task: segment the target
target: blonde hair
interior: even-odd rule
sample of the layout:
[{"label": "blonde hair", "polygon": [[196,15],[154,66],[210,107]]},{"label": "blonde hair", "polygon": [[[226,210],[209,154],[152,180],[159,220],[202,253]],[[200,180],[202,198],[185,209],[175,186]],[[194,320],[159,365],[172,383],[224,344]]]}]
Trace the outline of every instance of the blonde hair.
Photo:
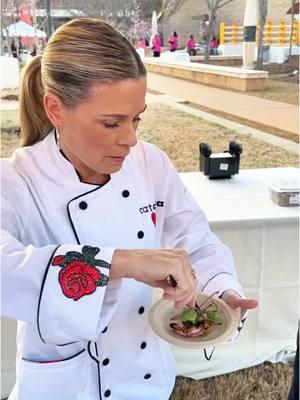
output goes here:
[{"label": "blonde hair", "polygon": [[135,49],[123,34],[104,21],[90,18],[81,18],[70,21],[58,28],[50,39],[42,55],[35,56],[23,71],[20,98],[20,113],[22,146],[32,145],[43,139],[54,127],[46,115],[43,103],[43,98],[46,93],[50,92],[58,96],[66,106],[76,106],[88,98],[92,85],[127,79],[136,79],[146,75],[146,69]]}]

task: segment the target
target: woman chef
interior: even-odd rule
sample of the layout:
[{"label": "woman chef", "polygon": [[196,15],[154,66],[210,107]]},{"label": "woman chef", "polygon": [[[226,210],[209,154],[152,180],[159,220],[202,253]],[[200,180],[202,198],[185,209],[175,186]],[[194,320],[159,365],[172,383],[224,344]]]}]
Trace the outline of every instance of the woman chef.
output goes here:
[{"label": "woman chef", "polygon": [[[153,334],[148,322],[152,287],[162,287],[166,299],[174,301],[177,308],[184,304],[194,305],[197,290],[211,293],[217,290],[230,305],[247,310],[256,306],[256,301],[242,298],[242,290],[237,280],[230,252],[210,231],[205,217],[183,185],[168,157],[153,145],[137,141],[136,132],[141,113],[145,110],[146,70],[135,50],[125,37],[105,22],[86,18],[70,21],[58,29],[50,39],[43,55],[34,58],[24,72],[20,99],[23,146],[2,163],[2,249],[3,315],[18,320],[17,381],[9,399],[28,400],[94,400],[108,398],[112,400],[168,400],[175,382],[175,364],[168,345]],[[176,288],[169,286],[165,279],[171,275],[177,282]]]}]

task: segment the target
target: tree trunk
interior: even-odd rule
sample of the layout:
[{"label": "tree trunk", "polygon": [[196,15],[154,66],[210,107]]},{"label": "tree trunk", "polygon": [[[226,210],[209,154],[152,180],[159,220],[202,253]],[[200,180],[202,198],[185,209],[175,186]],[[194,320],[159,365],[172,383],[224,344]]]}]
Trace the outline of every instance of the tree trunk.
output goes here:
[{"label": "tree trunk", "polygon": [[260,20],[259,24],[260,26],[259,31],[258,44],[257,57],[256,68],[254,69],[261,70],[262,70],[263,66],[263,37],[265,24],[266,20],[264,19],[265,20]]},{"label": "tree trunk", "polygon": [[51,0],[46,0],[46,9],[48,18],[47,19],[47,34],[48,40],[52,34],[52,24],[51,7]]},{"label": "tree trunk", "polygon": [[224,0],[222,3],[222,0],[206,0],[209,11],[209,24],[207,37],[206,42],[206,46],[205,57],[204,59],[205,63],[209,63],[210,59],[210,49],[211,51],[210,45],[212,37],[214,33],[216,21],[216,18],[218,10],[219,9],[232,2],[234,0]]},{"label": "tree trunk", "polygon": [[214,30],[215,26],[215,9],[213,8],[211,8],[209,15],[209,21],[208,32],[206,40],[206,47],[204,60],[206,64],[210,62],[210,45]]},{"label": "tree trunk", "polygon": [[289,50],[288,63],[291,64],[292,58],[292,43],[294,27],[294,14],[295,0],[293,0],[291,1],[292,5],[291,22],[291,30],[290,37]]},{"label": "tree trunk", "polygon": [[259,33],[257,49],[257,60],[255,69],[258,70],[262,70],[263,66],[263,38],[264,30],[266,22],[268,5],[268,1],[266,0],[259,0]]}]

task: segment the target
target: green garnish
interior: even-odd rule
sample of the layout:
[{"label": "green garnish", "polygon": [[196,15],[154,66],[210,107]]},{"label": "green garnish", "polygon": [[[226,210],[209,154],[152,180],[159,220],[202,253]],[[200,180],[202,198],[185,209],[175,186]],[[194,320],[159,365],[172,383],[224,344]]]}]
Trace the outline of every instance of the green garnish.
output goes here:
[{"label": "green garnish", "polygon": [[207,316],[208,319],[212,321],[216,324],[222,324],[222,319],[218,310],[210,310],[212,311],[207,310],[206,312]]},{"label": "green garnish", "polygon": [[185,307],[181,314],[173,317],[172,320],[177,320],[183,323],[189,323],[195,326],[201,322],[210,321],[217,325],[222,324],[222,319],[221,314],[216,305],[212,300],[203,310],[198,306],[191,308]]},{"label": "green garnish", "polygon": [[190,322],[194,325],[195,324],[199,321],[199,317],[198,313],[194,308],[193,310],[192,308],[185,311],[181,314],[181,319],[180,317],[181,322]]}]

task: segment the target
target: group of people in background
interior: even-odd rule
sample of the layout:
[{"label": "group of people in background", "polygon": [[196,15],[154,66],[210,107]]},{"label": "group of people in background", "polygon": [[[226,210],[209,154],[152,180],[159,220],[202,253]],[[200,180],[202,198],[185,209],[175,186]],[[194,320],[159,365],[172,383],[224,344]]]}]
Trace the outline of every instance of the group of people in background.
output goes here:
[{"label": "group of people in background", "polygon": [[[152,39],[151,47],[153,51],[153,57],[160,57],[162,42],[161,37],[157,34],[156,33]],[[175,52],[178,47],[178,36],[176,32],[174,31],[168,40],[168,47],[170,52]]]},{"label": "group of people in background", "polygon": [[[196,54],[196,42],[193,35],[190,35],[190,36],[186,44],[186,49],[190,56],[195,56]],[[215,37],[217,36],[213,36],[210,42],[210,54],[214,55],[218,55],[220,53],[218,52],[219,40]]]},{"label": "group of people in background", "polygon": [[[151,48],[153,53],[153,57],[160,57],[162,45],[162,39],[160,35],[159,34],[155,34],[150,38],[150,42],[149,44]],[[168,45],[169,51],[174,52],[178,47],[178,36],[176,32],[174,31],[168,40]],[[142,38],[140,38],[137,43],[137,47],[139,48],[143,48],[145,51],[148,44],[146,39]]]},{"label": "group of people in background", "polygon": [[[160,57],[162,45],[162,38],[160,34],[155,34],[150,38],[150,42],[142,38],[138,40],[137,47],[146,50],[146,47],[149,45],[153,53],[153,57]],[[179,45],[179,41],[177,32],[175,30],[171,35],[168,40],[168,49],[170,52],[174,52],[178,49]],[[193,34],[192,33],[186,43],[186,49],[190,56],[196,56],[196,46],[197,44]],[[219,55],[218,50],[219,42],[215,35],[213,36],[210,42],[210,53],[213,55]]]}]

